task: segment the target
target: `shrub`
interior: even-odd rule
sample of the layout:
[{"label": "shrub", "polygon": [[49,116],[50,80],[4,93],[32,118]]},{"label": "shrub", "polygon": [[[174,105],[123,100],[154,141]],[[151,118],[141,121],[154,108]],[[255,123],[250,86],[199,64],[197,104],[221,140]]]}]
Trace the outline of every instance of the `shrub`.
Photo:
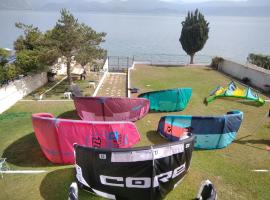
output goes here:
[{"label": "shrub", "polygon": [[218,65],[224,61],[225,60],[221,57],[216,57],[212,58],[212,61],[210,66],[216,69],[218,69]]},{"label": "shrub", "polygon": [[10,65],[1,66],[0,69],[0,85],[2,85],[8,83],[8,81],[12,81],[17,78],[20,73],[21,73],[21,69],[20,69],[13,64],[8,64]]},{"label": "shrub", "polygon": [[16,63],[15,61],[16,66],[20,66],[23,72],[23,73],[34,72],[38,72],[39,70],[38,54],[34,51],[28,51],[24,50],[17,53]]},{"label": "shrub", "polygon": [[13,80],[18,77],[19,73],[20,75],[21,70],[13,64],[9,64],[11,65],[8,65],[4,68],[6,68],[6,75],[8,80]]},{"label": "shrub", "polygon": [[265,55],[257,54],[250,53],[247,59],[248,62],[268,70],[270,69],[270,56]]},{"label": "shrub", "polygon": [[6,80],[6,75],[5,70],[3,66],[0,66],[0,85],[1,87],[2,83],[3,85]]}]

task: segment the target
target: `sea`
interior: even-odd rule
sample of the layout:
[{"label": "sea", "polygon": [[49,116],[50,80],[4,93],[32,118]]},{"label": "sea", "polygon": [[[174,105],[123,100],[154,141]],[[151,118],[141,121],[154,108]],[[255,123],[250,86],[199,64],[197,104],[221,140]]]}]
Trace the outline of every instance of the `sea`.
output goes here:
[{"label": "sea", "polygon": [[[108,55],[113,56],[162,55],[167,55],[182,56],[187,54],[182,49],[179,39],[182,27],[181,22],[185,19],[184,15],[171,15],[131,14],[97,13],[89,12],[72,12],[78,20],[90,26],[97,31],[107,33],[105,43],[101,46],[108,50]],[[270,54],[270,17],[250,17],[228,16],[205,16],[205,18],[210,24],[209,38],[204,47],[198,54],[204,56],[219,56],[233,60],[244,64],[249,53]],[[60,12],[34,11],[12,11],[0,10],[0,47],[12,49],[14,42],[19,35],[24,33],[15,27],[15,22],[21,22],[27,24],[32,24],[38,27],[42,31],[50,30],[53,27],[60,16]]]}]

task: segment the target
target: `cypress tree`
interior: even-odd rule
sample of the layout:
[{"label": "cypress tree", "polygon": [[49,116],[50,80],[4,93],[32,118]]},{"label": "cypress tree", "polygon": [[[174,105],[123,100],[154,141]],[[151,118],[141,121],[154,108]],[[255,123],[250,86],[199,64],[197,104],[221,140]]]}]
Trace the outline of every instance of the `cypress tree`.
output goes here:
[{"label": "cypress tree", "polygon": [[203,14],[202,14],[196,9],[194,13],[192,12],[188,12],[188,14],[184,21],[182,23],[182,28],[181,35],[179,40],[181,44],[183,49],[190,57],[190,64],[193,64],[194,57],[195,53],[201,50],[204,46],[208,38],[209,28],[209,24],[204,18]]}]

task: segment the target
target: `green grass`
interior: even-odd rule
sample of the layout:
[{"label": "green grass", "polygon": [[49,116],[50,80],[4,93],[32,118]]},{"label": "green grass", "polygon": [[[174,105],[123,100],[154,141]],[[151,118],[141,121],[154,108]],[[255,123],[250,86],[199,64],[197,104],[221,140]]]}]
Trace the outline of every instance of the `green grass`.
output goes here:
[{"label": "green grass", "polygon": [[[57,76],[54,82],[49,82],[43,86],[34,91],[24,98],[25,99],[29,100],[34,99],[34,96],[37,95],[43,94],[43,93],[51,88],[55,85],[56,85],[53,89],[45,93],[43,100],[59,100],[64,99],[64,92],[68,90],[69,86],[67,79],[64,80],[57,85],[56,84],[63,78],[65,77],[61,76]],[[97,76],[94,75],[94,72],[90,72],[92,73],[88,74],[85,80],[79,80],[79,76],[78,76],[73,79],[73,82],[79,86],[84,96],[90,96],[94,93],[94,89],[93,87],[89,87],[89,81],[93,81],[97,82]]]},{"label": "green grass", "polygon": [[[219,199],[269,199],[270,193],[270,187],[269,183],[270,177],[270,173],[259,173],[250,171],[256,169],[266,169],[270,170],[270,152],[266,150],[266,145],[270,145],[270,118],[266,116],[269,110],[269,104],[259,107],[247,105],[242,102],[234,100],[218,99],[206,106],[203,103],[204,98],[214,89],[219,85],[226,86],[231,80],[221,74],[208,68],[196,67],[184,67],[180,68],[168,67],[159,67],[137,66],[131,76],[131,86],[140,88],[141,92],[164,89],[182,87],[191,87],[193,91],[191,100],[187,107],[184,111],[169,114],[198,115],[221,115],[230,110],[238,109],[244,111],[244,119],[236,140],[228,147],[224,149],[207,151],[195,150],[193,154],[191,169],[189,173],[181,185],[169,194],[167,199],[192,199],[198,189],[200,182],[204,179],[210,179],[217,187]],[[148,145],[150,141],[153,144],[167,142],[156,133],[157,124],[161,116],[166,115],[166,113],[151,113],[136,124],[142,136],[142,140],[141,144]]]},{"label": "green grass", "polygon": [[[173,191],[169,193],[166,199],[194,199],[201,181],[208,178],[217,186],[219,199],[269,199],[270,193],[270,173],[260,173],[252,172],[253,169],[270,169],[270,152],[265,150],[266,145],[270,145],[270,118],[265,116],[269,109],[268,103],[262,107],[256,107],[239,102],[220,99],[213,102],[206,107],[203,102],[204,97],[218,85],[225,85],[230,81],[220,73],[205,68],[187,67],[183,68],[138,66],[131,74],[132,86],[140,88],[142,92],[169,88],[184,87],[193,87],[193,93],[192,98],[186,109],[182,112],[170,113],[171,114],[205,115],[222,114],[233,109],[238,109],[244,112],[244,120],[235,142],[225,149],[206,151],[194,150],[191,167],[188,174],[181,184]],[[0,199],[46,199],[50,200],[67,199],[68,186],[75,178],[73,166],[54,165],[45,159],[35,138],[31,122],[31,114],[38,112],[49,112],[58,117],[77,119],[73,102],[33,102],[19,102],[6,112],[0,115],[0,154],[8,159],[8,163],[13,170],[20,169],[47,170],[47,173],[36,175],[5,175],[0,181]],[[150,113],[141,120],[135,123],[141,134],[141,141],[137,146],[165,143],[167,141],[159,136],[155,131],[160,117],[167,113]],[[80,190],[80,199],[90,199],[97,200],[101,198]]]}]

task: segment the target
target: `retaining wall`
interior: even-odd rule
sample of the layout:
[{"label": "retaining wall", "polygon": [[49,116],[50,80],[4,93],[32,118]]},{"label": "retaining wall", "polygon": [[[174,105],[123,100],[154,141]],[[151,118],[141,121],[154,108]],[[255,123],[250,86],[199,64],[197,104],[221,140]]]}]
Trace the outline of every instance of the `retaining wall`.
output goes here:
[{"label": "retaining wall", "polygon": [[220,63],[218,67],[218,70],[235,78],[241,80],[243,80],[243,78],[247,78],[251,81],[250,82],[249,84],[263,91],[268,92],[270,91],[270,71],[253,65],[246,66],[229,60],[224,60],[224,62]]},{"label": "retaining wall", "polygon": [[103,74],[101,79],[100,79],[96,88],[92,96],[95,97],[97,94],[107,75],[109,70],[108,58],[107,58],[102,69]]},{"label": "retaining wall", "polygon": [[42,72],[44,73],[27,76],[19,80],[16,80],[8,85],[1,88],[0,89],[0,113],[4,112],[18,101],[22,99],[22,98],[38,88],[44,85],[48,81],[47,78],[47,72]]}]

